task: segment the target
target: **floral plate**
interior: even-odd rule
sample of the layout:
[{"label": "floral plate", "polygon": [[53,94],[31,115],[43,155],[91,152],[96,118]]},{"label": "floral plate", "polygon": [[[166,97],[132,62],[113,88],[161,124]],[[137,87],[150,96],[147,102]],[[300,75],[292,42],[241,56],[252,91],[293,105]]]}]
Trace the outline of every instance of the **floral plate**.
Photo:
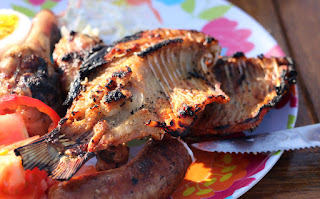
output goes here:
[{"label": "floral plate", "polygon": [[[235,6],[224,0],[123,0],[106,1],[98,0],[89,1],[74,0],[70,1],[62,0],[14,0],[12,1],[1,1],[0,6],[4,8],[12,8],[32,17],[41,9],[50,9],[57,13],[63,23],[70,29],[82,29],[84,24],[91,24],[92,28],[98,27],[105,42],[109,42],[125,35],[141,29],[149,29],[161,27],[180,29],[192,29],[199,30],[216,38],[223,48],[222,55],[231,55],[235,52],[242,51],[249,57],[256,56],[260,54],[267,56],[285,56],[276,42],[264,28],[244,12]],[[197,160],[191,167],[184,179],[172,195],[171,199],[203,198],[218,199],[222,198],[229,199],[238,198],[258,182],[270,170],[280,157],[282,152],[266,154],[236,154],[214,153],[203,151],[207,146],[199,144],[192,148]],[[253,133],[262,133],[294,127],[297,111],[298,98],[296,87],[292,87],[289,94],[277,107],[266,115],[262,123]],[[87,15],[86,20],[80,17]],[[68,19],[72,19],[72,23],[68,23]],[[246,135],[247,132],[240,132]]]}]

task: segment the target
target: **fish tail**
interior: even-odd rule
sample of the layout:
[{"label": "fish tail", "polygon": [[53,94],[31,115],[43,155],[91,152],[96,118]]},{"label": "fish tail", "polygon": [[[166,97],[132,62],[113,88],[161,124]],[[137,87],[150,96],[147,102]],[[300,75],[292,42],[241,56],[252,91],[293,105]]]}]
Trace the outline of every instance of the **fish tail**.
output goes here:
[{"label": "fish tail", "polygon": [[70,155],[64,154],[64,150],[60,146],[64,146],[66,142],[66,139],[54,140],[50,139],[50,134],[41,137],[33,142],[26,145],[18,148],[14,150],[16,156],[21,156],[22,160],[22,164],[25,170],[31,170],[37,167],[41,170],[44,170],[48,172],[48,175],[52,177],[52,179],[61,180],[59,181],[69,180],[81,167],[85,162],[94,156],[94,153],[88,152],[83,152],[76,155]]}]

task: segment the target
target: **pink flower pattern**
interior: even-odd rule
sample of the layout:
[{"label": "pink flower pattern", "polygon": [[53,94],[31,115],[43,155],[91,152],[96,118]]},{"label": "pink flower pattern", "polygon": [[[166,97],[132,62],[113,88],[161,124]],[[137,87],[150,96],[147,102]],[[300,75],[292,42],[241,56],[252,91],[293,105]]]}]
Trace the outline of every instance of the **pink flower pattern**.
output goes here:
[{"label": "pink flower pattern", "polygon": [[237,21],[233,21],[226,18],[218,18],[208,23],[202,28],[202,32],[212,36],[217,39],[222,47],[227,48],[222,51],[228,56],[229,56],[236,52],[240,51],[246,53],[250,51],[254,48],[254,44],[248,41],[247,42],[248,37],[252,34],[251,30],[247,29],[237,29],[238,22]]},{"label": "pink flower pattern", "polygon": [[[28,0],[30,4],[31,4],[35,6],[39,6],[45,3],[46,0]],[[56,2],[62,1],[60,0],[50,0]]]},{"label": "pink flower pattern", "polygon": [[46,1],[44,0],[29,0],[29,3],[36,6],[41,5]]},{"label": "pink flower pattern", "polygon": [[285,56],[285,54],[282,50],[279,45],[276,45],[272,48],[266,53],[265,54],[266,57],[273,57],[271,56],[277,57],[281,57]]}]

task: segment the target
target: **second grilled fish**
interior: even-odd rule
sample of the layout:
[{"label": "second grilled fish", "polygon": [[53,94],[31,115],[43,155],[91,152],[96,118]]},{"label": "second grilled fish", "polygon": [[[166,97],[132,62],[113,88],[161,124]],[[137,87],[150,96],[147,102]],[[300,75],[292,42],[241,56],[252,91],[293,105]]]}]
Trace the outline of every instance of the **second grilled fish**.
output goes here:
[{"label": "second grilled fish", "polygon": [[278,103],[288,92],[290,85],[295,84],[297,74],[295,70],[294,63],[289,57],[278,58],[274,57],[268,58],[261,56],[257,58],[247,58],[241,53],[237,53],[232,57],[219,59],[213,69],[213,73],[217,81],[221,82],[221,88],[230,98],[230,102],[224,105],[216,104],[209,104],[206,108],[199,116],[192,129],[191,136],[196,137],[217,134],[225,134],[255,129],[260,124],[266,113]]}]

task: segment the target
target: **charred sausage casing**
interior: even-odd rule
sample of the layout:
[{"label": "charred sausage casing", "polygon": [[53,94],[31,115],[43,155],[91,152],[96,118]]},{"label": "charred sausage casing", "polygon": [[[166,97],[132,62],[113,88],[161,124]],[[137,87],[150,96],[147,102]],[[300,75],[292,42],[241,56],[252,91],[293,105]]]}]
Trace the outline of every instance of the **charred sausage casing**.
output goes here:
[{"label": "charred sausage casing", "polygon": [[87,199],[94,198],[124,198],[128,199],[133,198],[145,199],[149,198],[158,199],[167,199],[183,178],[188,168],[193,161],[193,155],[184,143],[175,138],[166,135],[162,141],[156,140],[149,141],[139,154],[127,164],[119,168],[101,172],[96,174],[86,175],[71,178],[69,181],[59,183],[50,189],[49,194],[49,198],[61,199],[68,198],[83,198]]}]

